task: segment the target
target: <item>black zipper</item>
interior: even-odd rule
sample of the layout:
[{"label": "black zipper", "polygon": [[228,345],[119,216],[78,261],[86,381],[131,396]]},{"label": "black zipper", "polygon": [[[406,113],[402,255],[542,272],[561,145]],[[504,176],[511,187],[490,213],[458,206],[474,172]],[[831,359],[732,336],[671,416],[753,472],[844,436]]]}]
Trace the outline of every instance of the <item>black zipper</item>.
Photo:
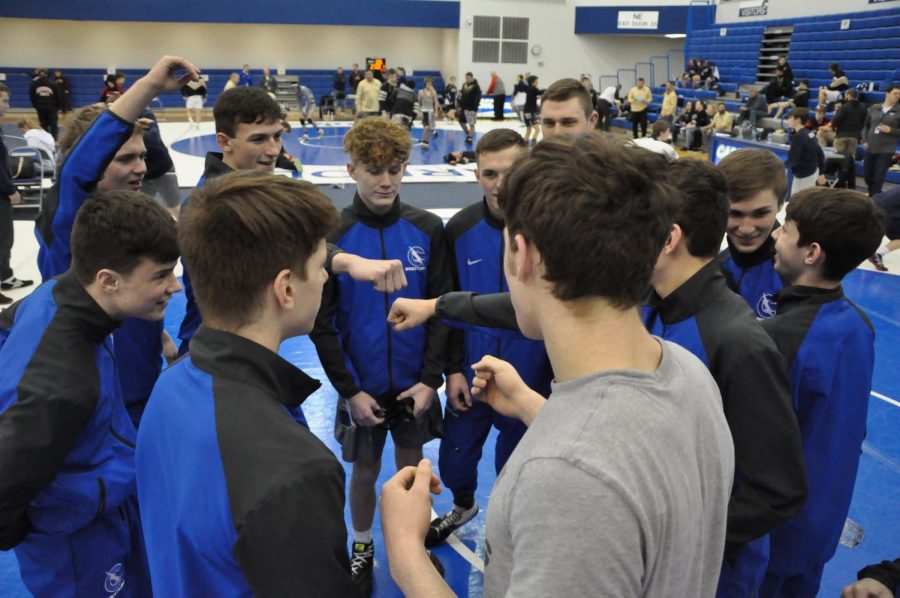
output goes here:
[{"label": "black zipper", "polygon": [[[390,295],[387,293],[383,293],[384,297],[385,315],[385,323],[387,334],[387,356],[388,384],[389,392],[393,391],[392,360],[392,344],[391,327],[387,320],[390,308]],[[381,248],[381,259],[387,260],[383,228],[379,228]]]},{"label": "black zipper", "polygon": [[105,510],[106,500],[106,488],[104,480],[101,478],[96,478],[98,484],[99,490],[99,497],[97,513],[96,512],[95,518],[99,518]]},{"label": "black zipper", "polygon": [[[501,230],[501,235],[499,247],[499,264],[500,264],[498,276],[498,293],[503,293],[504,277],[504,245],[503,234]],[[502,358],[501,354],[502,342],[501,338],[499,336],[496,341],[497,345],[496,354],[497,358]]]}]

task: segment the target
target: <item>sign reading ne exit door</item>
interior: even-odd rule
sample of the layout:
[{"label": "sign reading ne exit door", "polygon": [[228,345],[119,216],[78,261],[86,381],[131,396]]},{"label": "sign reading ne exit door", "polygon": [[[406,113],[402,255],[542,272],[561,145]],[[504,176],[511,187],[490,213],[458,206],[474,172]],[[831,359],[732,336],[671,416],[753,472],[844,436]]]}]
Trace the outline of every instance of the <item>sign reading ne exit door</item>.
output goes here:
[{"label": "sign reading ne exit door", "polygon": [[618,11],[617,29],[647,29],[654,30],[658,29],[659,15],[658,11]]}]

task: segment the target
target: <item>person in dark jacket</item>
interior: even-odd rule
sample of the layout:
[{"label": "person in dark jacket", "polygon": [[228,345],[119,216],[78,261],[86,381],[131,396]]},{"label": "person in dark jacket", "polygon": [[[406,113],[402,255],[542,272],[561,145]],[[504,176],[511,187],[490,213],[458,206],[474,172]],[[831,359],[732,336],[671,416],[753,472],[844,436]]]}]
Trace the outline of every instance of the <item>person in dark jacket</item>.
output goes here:
[{"label": "person in dark jacket", "polygon": [[59,101],[59,108],[65,117],[66,114],[72,111],[71,100],[70,96],[71,92],[68,81],[63,75],[62,71],[58,69],[54,71],[53,79],[54,80]]},{"label": "person in dark jacket", "polygon": [[274,97],[277,92],[278,84],[277,80],[271,75],[268,66],[263,69],[263,75],[259,81],[258,86],[264,89],[268,93]]},{"label": "person in dark jacket", "polygon": [[[548,397],[552,374],[543,344],[523,337],[499,339],[475,328],[466,331],[452,330],[447,370],[447,404],[444,420],[444,436],[441,440],[439,465],[443,484],[454,493],[452,510],[432,520],[425,544],[430,547],[443,542],[453,532],[472,519],[480,509],[474,498],[478,480],[478,466],[483,446],[492,427],[499,431],[495,451],[495,471],[498,475],[526,429],[522,421],[496,414],[485,402],[473,401],[469,391],[474,374],[469,366],[489,354],[512,363],[531,389]],[[495,129],[483,136],[476,145],[477,168],[475,173],[484,194],[483,199],[458,212],[446,225],[456,290],[483,293],[506,292],[508,288],[503,270],[503,214],[498,204],[497,195],[506,172],[527,147],[520,134],[508,129]]]},{"label": "person in dark jacket", "polygon": [[38,69],[37,74],[32,80],[29,88],[31,104],[35,108],[41,127],[52,135],[55,140],[59,135],[58,121],[58,114],[60,107],[59,95],[55,81],[49,77],[45,69]]},{"label": "person in dark jacket", "polygon": [[203,107],[208,95],[208,88],[202,79],[198,81],[190,81],[180,90],[181,94],[185,101],[188,118],[191,128],[198,129],[203,119]]},{"label": "person in dark jacket", "polygon": [[104,84],[100,94],[99,102],[106,103],[113,101],[122,95],[125,91],[124,87],[125,77],[123,74],[119,73],[109,74],[105,77]]},{"label": "person in dark jacket", "polygon": [[858,572],[858,582],[844,587],[840,598],[894,598],[900,594],[900,558],[892,561],[884,561],[878,564],[869,565]]},{"label": "person in dark jacket", "polygon": [[834,555],[848,514],[866,430],[867,413],[875,358],[874,329],[863,311],[845,296],[840,281],[876,250],[884,234],[884,216],[866,195],[852,190],[821,188],[799,192],[788,205],[785,224],[772,235],[776,238],[776,267],[789,285],[778,292],[776,316],[763,324],[788,363],[794,411],[799,419],[809,490],[807,501],[800,513],[771,532],[770,561],[760,596],[810,598],[817,596],[824,566]]},{"label": "person in dark jacket", "polygon": [[382,84],[379,93],[379,109],[382,116],[389,118],[391,114],[396,97],[398,84],[398,75],[396,70],[392,68],[386,72],[386,79]]},{"label": "person in dark jacket", "polygon": [[779,225],[776,218],[784,202],[787,189],[787,180],[784,164],[774,153],[763,149],[741,149],[728,154],[717,166],[727,181],[730,208],[726,232],[727,247],[718,257],[729,288],[745,300],[759,319],[770,319],[775,313],[774,295],[784,285],[774,266],[774,240],[770,235]]},{"label": "person in dark jacket", "polygon": [[[782,55],[778,57],[776,64],[776,70],[780,68],[782,70],[786,88],[793,88],[794,81],[794,77],[792,68],[789,64],[786,56]],[[786,94],[789,96],[792,94]]]},{"label": "person in dark jacket", "polygon": [[844,96],[844,102],[840,109],[835,113],[831,122],[834,135],[833,147],[836,152],[845,156],[836,187],[855,189],[856,185],[855,167],[857,151],[868,109],[859,101],[857,89],[849,89]]},{"label": "person in dark jacket", "polygon": [[650,279],[653,290],[642,316],[650,332],[679,344],[694,353],[708,367],[721,392],[725,414],[735,443],[736,480],[729,507],[725,552],[719,583],[718,596],[753,596],[762,583],[768,556],[767,532],[797,513],[804,503],[806,488],[798,425],[792,414],[787,376],[781,356],[744,301],[728,289],[716,258],[728,218],[729,206],[724,175],[706,161],[682,160],[669,164],[669,183],[681,191],[674,209],[674,226]]},{"label": "person in dark jacket", "polygon": [[72,269],[55,278],[48,278],[33,293],[0,314],[0,455],[0,550],[15,550],[22,581],[34,596],[115,595],[141,597],[151,596],[135,493],[134,449],[136,432],[121,394],[120,380],[131,372],[118,367],[113,354],[113,332],[126,317],[162,321],[169,298],[181,288],[174,271],[179,255],[174,219],[151,199],[134,191],[98,192],[80,208],[71,231]]},{"label": "person in dark jacket", "polygon": [[[30,286],[34,281],[19,279],[15,277],[10,264],[11,252],[14,241],[13,211],[12,205],[21,203],[22,198],[6,166],[8,158],[8,152],[2,136],[0,134],[0,286],[4,290],[10,290]],[[4,116],[9,108],[10,90],[6,85],[0,82],[0,117]],[[12,298],[0,293],[0,305],[6,305],[13,302]]]},{"label": "person in dark jacket", "polygon": [[333,77],[332,86],[332,92],[335,104],[335,109],[346,110],[347,82],[347,77],[345,76],[343,67],[339,67]]},{"label": "person in dark jacket", "polygon": [[528,86],[526,90],[526,99],[523,108],[523,118],[526,129],[524,139],[527,144],[535,145],[538,137],[541,133],[540,112],[538,108],[538,99],[542,94],[544,90],[541,90],[538,85],[539,81],[537,75],[530,75],[526,80]]},{"label": "person in dark jacket", "polygon": [[886,174],[890,167],[900,138],[900,84],[892,84],[885,92],[885,99],[883,103],[869,107],[862,132],[863,144],[866,151],[864,162],[864,174],[869,196],[873,196],[881,192]]},{"label": "person in dark jacket", "polygon": [[[139,431],[135,458],[141,514],[154,593],[161,596],[358,596],[350,575],[344,518],[344,472],[331,450],[289,414],[321,385],[277,354],[281,341],[312,330],[327,277],[325,235],[339,224],[338,214],[328,199],[311,184],[262,173],[238,172],[217,177],[195,193],[179,224],[180,245],[191,264],[195,294],[206,319],[193,340],[190,354],[166,371],[157,384]],[[220,256],[239,251],[241,260],[222,260]]]},{"label": "person in dark jacket", "polygon": [[393,297],[432,298],[452,290],[452,277],[443,224],[439,217],[401,202],[398,193],[411,148],[411,139],[405,127],[382,119],[363,119],[346,134],[343,145],[349,156],[348,170],[358,187],[352,204],[341,212],[341,227],[328,239],[343,249],[363,257],[400,259],[403,263],[409,286],[392,296],[375,292],[370,286],[338,275],[329,282],[312,338],[325,371],[339,395],[335,424],[335,436],[342,445],[342,459],[353,464],[350,485],[350,506],[354,537],[351,565],[353,577],[365,595],[371,593],[374,559],[372,528],[376,504],[375,483],[381,468],[381,456],[389,430],[394,441],[397,468],[417,464],[422,456],[422,445],[440,433],[441,413],[435,390],[442,385],[449,329],[436,321],[412,333],[396,334],[384,323]]},{"label": "person in dark jacket", "polygon": [[687,121],[684,126],[686,145],[682,147],[682,151],[701,151],[703,138],[702,132],[704,127],[709,126],[711,119],[703,102],[698,100],[694,104]]},{"label": "person in dark jacket", "polygon": [[764,94],[767,102],[770,105],[779,101],[783,98],[790,98],[793,94],[793,88],[792,84],[787,78],[784,71],[781,67],[776,67],[775,76],[764,88]]},{"label": "person in dark jacket", "polygon": [[146,108],[137,121],[144,131],[143,135],[146,152],[145,160],[147,169],[142,182],[140,190],[144,193],[160,202],[173,216],[177,221],[180,210],[182,199],[178,184],[174,163],[165,144],[162,140],[157,119],[154,113]]},{"label": "person in dark jacket", "polygon": [[459,91],[458,100],[458,120],[466,136],[465,145],[472,145],[474,138],[476,121],[482,94],[479,84],[470,71],[465,74],[465,80]]},{"label": "person in dark jacket", "polygon": [[764,96],[759,93],[757,89],[751,89],[745,103],[739,110],[738,125],[742,124],[744,121],[748,121],[755,127],[759,118],[765,117],[769,113],[768,105]]},{"label": "person in dark jacket", "polygon": [[798,108],[789,115],[786,125],[794,130],[785,166],[793,175],[790,196],[806,188],[814,187],[817,182],[824,183],[824,154],[822,149],[816,140],[815,133],[808,127],[809,115],[808,109]]}]

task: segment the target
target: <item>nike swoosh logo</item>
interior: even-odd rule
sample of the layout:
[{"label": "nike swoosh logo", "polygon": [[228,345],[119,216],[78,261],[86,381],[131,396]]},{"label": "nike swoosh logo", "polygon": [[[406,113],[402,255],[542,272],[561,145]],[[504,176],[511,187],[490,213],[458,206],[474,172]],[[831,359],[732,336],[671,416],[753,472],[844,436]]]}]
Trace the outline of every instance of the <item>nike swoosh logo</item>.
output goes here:
[{"label": "nike swoosh logo", "polygon": [[467,259],[467,265],[470,266],[474,265],[482,261],[483,261],[483,257],[482,259],[473,260],[469,259]]}]

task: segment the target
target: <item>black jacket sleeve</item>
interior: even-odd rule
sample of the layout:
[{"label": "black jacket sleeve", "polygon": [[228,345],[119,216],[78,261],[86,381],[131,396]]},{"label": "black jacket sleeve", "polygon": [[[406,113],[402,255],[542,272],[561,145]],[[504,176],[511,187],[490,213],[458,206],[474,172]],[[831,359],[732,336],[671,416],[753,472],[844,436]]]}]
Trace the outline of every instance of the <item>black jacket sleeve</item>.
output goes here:
[{"label": "black jacket sleeve", "polygon": [[249,515],[240,530],[233,553],[255,597],[290,597],[355,596],[360,595],[351,577],[346,541],[346,525],[344,519],[344,486],[342,477],[324,465],[313,471],[305,471],[302,478],[274,489]]},{"label": "black jacket sleeve", "polygon": [[[445,370],[446,374],[462,373],[465,369],[465,334],[463,330],[456,328],[452,328],[449,332],[447,363]],[[460,284],[455,249],[456,238],[455,240],[450,230],[447,230],[448,255],[451,268],[453,287],[453,291],[460,291]]]},{"label": "black jacket sleeve", "polygon": [[515,330],[519,329],[509,292],[483,295],[470,292],[452,292],[441,296],[438,300],[436,307],[436,316],[443,319],[457,321],[474,326]]},{"label": "black jacket sleeve", "polygon": [[[420,379],[422,383],[436,389],[443,385],[443,374],[446,364],[450,328],[445,324],[435,319],[430,319],[426,324],[426,340],[424,364]],[[430,258],[428,267],[427,298],[436,298],[453,290],[453,284],[450,261],[450,256],[445,232],[442,223],[438,222],[431,237],[430,246]]]},{"label": "black jacket sleeve", "polygon": [[0,135],[0,201],[5,201],[11,195],[15,194],[17,189],[10,175],[7,167],[8,159],[8,151]]},{"label": "black jacket sleeve", "polygon": [[891,590],[896,596],[900,590],[900,558],[892,561],[884,561],[880,564],[867,566],[858,572],[858,579],[871,578],[881,583]]},{"label": "black jacket sleeve", "polygon": [[785,162],[785,168],[790,169],[797,165],[799,160],[803,145],[803,143],[800,137],[800,133],[795,132],[794,136],[792,139],[787,158]]}]

